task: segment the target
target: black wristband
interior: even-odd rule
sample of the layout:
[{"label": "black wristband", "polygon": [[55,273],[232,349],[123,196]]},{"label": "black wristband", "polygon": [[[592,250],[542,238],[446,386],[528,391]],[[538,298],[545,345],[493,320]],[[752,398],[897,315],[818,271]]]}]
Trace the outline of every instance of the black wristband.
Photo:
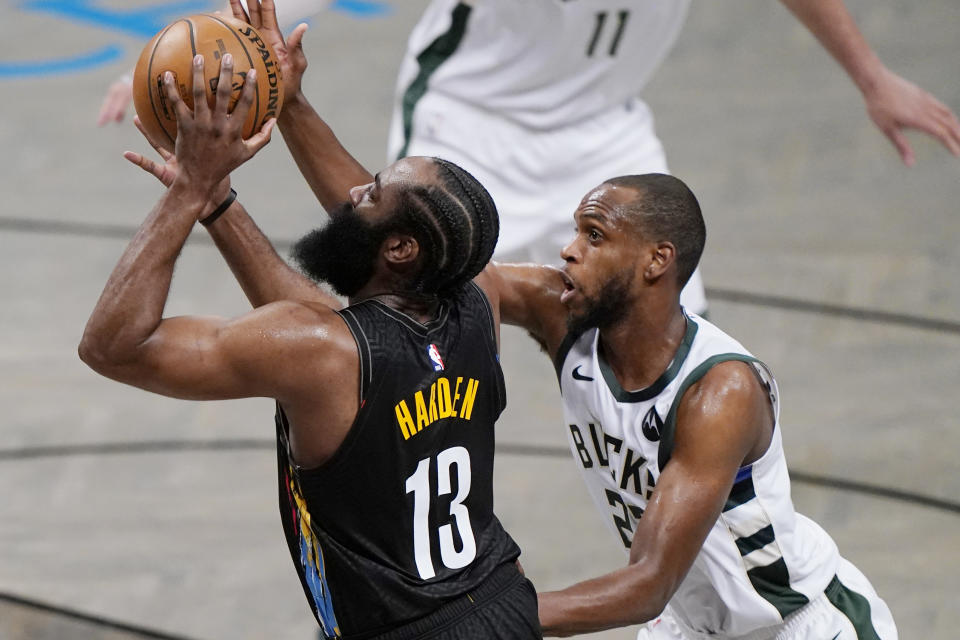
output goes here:
[{"label": "black wristband", "polygon": [[227,210],[237,197],[237,194],[235,190],[231,188],[229,194],[221,204],[211,213],[207,216],[199,220],[200,223],[205,226],[209,226]]}]

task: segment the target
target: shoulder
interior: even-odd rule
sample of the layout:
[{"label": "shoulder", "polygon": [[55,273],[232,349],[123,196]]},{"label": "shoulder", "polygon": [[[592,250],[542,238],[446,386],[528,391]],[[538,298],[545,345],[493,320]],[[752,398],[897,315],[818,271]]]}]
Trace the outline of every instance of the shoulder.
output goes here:
[{"label": "shoulder", "polygon": [[697,380],[686,389],[677,406],[677,437],[701,424],[711,425],[708,428],[730,431],[746,426],[769,412],[769,398],[752,363],[740,360],[724,360],[713,365]]},{"label": "shoulder", "polygon": [[258,322],[250,329],[257,334],[251,337],[252,349],[262,344],[269,353],[261,353],[257,360],[257,375],[271,380],[276,389],[273,396],[293,409],[304,406],[326,405],[339,395],[355,388],[360,364],[360,357],[356,340],[342,317],[328,306],[316,302],[278,301],[258,308],[253,313],[259,316]]},{"label": "shoulder", "polygon": [[312,326],[335,326],[338,321],[342,324],[336,311],[323,303],[307,301],[282,300],[269,303],[256,308],[244,316],[256,318],[258,322],[262,323],[293,327],[301,326],[305,328]]},{"label": "shoulder", "polygon": [[737,464],[750,462],[762,453],[772,434],[774,417],[769,397],[752,363],[739,360],[725,360],[711,366],[701,378],[690,385],[679,402],[674,436],[676,453],[696,448],[704,451],[726,449],[738,456]]},{"label": "shoulder", "polygon": [[239,328],[257,330],[256,337],[270,344],[278,351],[295,350],[300,353],[355,350],[352,334],[341,316],[331,308],[318,302],[284,300],[270,303],[257,308],[243,317]]},{"label": "shoulder", "polygon": [[714,406],[721,409],[725,404],[754,400],[757,396],[765,398],[760,382],[751,363],[740,360],[724,360],[713,365],[697,380],[690,385],[681,401],[680,408],[681,412],[685,406],[689,409],[708,409]]}]

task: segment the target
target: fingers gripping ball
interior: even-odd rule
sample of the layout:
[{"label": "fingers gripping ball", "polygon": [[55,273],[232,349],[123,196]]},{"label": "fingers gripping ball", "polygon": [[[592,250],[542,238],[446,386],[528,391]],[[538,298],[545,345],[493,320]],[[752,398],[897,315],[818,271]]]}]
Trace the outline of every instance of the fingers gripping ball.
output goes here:
[{"label": "fingers gripping ball", "polygon": [[235,18],[220,15],[200,14],[180,19],[167,26],[148,43],[138,60],[133,79],[133,98],[136,112],[150,137],[161,146],[172,151],[175,145],[177,130],[176,115],[164,92],[163,76],[166,71],[172,71],[181,96],[189,108],[193,108],[192,60],[196,54],[203,55],[207,100],[213,107],[220,69],[219,61],[227,53],[232,54],[234,61],[232,93],[229,109],[232,110],[238,99],[247,73],[251,68],[256,69],[256,93],[242,133],[245,139],[257,132],[267,120],[279,115],[283,101],[282,75],[276,54],[253,27]]}]

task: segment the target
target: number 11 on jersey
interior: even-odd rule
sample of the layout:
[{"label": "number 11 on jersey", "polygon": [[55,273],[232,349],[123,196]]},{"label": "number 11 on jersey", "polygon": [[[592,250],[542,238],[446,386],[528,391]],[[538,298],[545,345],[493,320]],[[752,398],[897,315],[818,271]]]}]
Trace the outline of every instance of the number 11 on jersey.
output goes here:
[{"label": "number 11 on jersey", "polygon": [[[451,480],[453,472],[457,474],[457,494],[450,503],[449,514],[456,526],[463,546],[458,552],[455,547],[452,524],[444,524],[437,529],[442,564],[451,569],[459,569],[467,566],[475,559],[476,545],[467,508],[463,503],[470,491],[471,474],[469,453],[466,448],[458,446],[441,451],[436,458],[438,484],[436,493],[437,497],[452,493]],[[424,458],[419,462],[415,471],[406,481],[406,493],[413,493],[414,503],[413,536],[415,562],[421,579],[432,579],[436,574],[431,552],[431,534],[429,528],[429,510],[434,500],[430,485],[430,458]]]},{"label": "number 11 on jersey", "polygon": [[[593,32],[587,47],[586,56],[593,57],[601,38],[606,32],[605,26],[607,21],[608,14],[607,10],[595,13],[595,23]],[[630,14],[630,10],[619,10],[616,15],[616,23],[608,50],[609,57],[615,57],[617,53],[618,47]]]}]

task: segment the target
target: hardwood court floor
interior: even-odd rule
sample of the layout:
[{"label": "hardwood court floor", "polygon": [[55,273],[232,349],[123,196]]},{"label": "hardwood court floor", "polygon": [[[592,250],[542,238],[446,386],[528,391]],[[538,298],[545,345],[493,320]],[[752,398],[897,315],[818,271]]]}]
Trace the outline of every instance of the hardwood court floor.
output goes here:
[{"label": "hardwood court floor", "polygon": [[[923,136],[910,134],[919,164],[906,170],[863,113],[858,95],[834,63],[777,3],[694,3],[681,40],[647,91],[673,172],[684,178],[701,198],[710,232],[703,264],[713,319],[774,368],[783,396],[783,428],[798,509],[821,523],[888,601],[906,639],[953,640],[960,569],[960,472],[956,390],[960,375],[960,162]],[[84,322],[125,242],[159,194],[159,187],[119,157],[124,148],[145,148],[131,125],[97,130],[93,125],[103,88],[132,61],[143,39],[62,14],[33,12],[22,2],[1,23],[0,85],[4,90],[0,166],[0,364],[0,638],[311,638],[313,626],[285,549],[276,517],[271,402],[186,403],[160,398],[101,379],[81,365],[75,351]],[[590,504],[568,457],[551,367],[520,331],[505,330],[502,356],[511,402],[499,429],[497,512],[524,548],[523,564],[540,589],[557,588],[620,566],[623,560]],[[370,168],[382,167],[390,99],[403,42],[425,2],[392,2],[392,15],[361,20],[336,10],[314,21],[305,44],[311,61],[306,90],[349,148]],[[848,2],[866,35],[888,64],[960,111],[955,65],[960,53],[960,8],[951,0],[911,3]],[[236,176],[235,187],[260,224],[281,246],[324,219],[277,137],[271,147]],[[179,264],[167,313],[241,313],[246,303],[213,247],[198,232]],[[118,45],[128,53],[121,62],[71,73],[14,75],[8,62],[108,51]],[[597,639],[632,638],[632,629],[596,634]]]}]

